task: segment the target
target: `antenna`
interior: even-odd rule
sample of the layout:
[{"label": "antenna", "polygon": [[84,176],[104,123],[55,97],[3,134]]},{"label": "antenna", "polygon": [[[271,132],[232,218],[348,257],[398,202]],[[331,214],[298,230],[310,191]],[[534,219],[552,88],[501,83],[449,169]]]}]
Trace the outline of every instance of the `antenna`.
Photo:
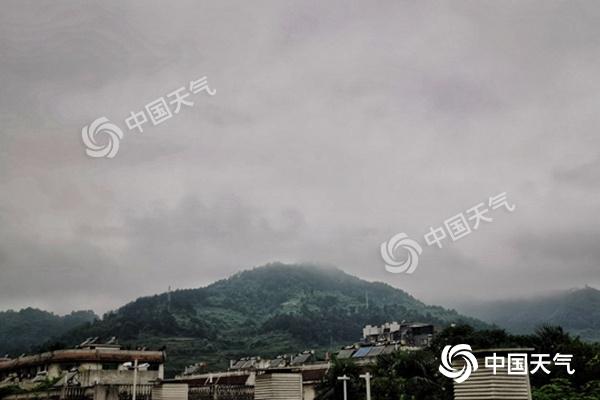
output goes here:
[{"label": "antenna", "polygon": [[171,310],[171,287],[169,284],[168,289],[168,302],[167,306],[168,308],[168,312],[172,311]]}]

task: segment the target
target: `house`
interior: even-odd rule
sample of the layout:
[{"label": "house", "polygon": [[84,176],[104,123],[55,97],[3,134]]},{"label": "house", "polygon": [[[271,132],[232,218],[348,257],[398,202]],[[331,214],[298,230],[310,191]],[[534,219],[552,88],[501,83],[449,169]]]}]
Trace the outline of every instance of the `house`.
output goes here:
[{"label": "house", "polygon": [[425,347],[430,344],[434,333],[434,326],[426,323],[387,322],[379,326],[366,325],[363,329],[363,342],[371,344],[378,343],[398,343],[403,346],[420,347]]},{"label": "house", "polygon": [[219,372],[202,372],[186,367],[186,373],[178,376],[174,379],[162,382],[166,384],[187,384],[189,388],[189,400],[211,400],[216,398],[225,399],[248,400],[263,398],[278,398],[283,395],[285,399],[293,399],[314,400],[317,385],[330,367],[330,361],[316,361],[314,351],[309,350],[293,355],[281,355],[271,359],[266,359],[259,357],[246,357],[236,360],[231,360],[229,370]]},{"label": "house", "polygon": [[[75,348],[58,350],[32,355],[25,355],[17,358],[0,361],[0,387],[17,387],[26,392],[21,395],[12,395],[11,400],[19,400],[28,398],[28,392],[38,393],[39,387],[44,386],[44,397],[64,397],[67,392],[87,393],[86,397],[106,399],[109,389],[131,393],[135,375],[136,381],[136,393],[146,391],[148,396],[152,382],[164,377],[165,354],[161,351],[131,350],[122,349],[114,339],[106,343],[98,342],[98,337],[87,340]],[[142,400],[144,392],[137,398]],[[113,394],[118,397],[119,393]]]},{"label": "house", "polygon": [[[509,400],[531,400],[532,398],[530,382],[528,373],[522,374],[511,374],[508,370],[508,365],[504,365],[497,367],[494,371],[490,368],[484,368],[485,362],[485,358],[492,355],[506,357],[509,353],[528,354],[535,350],[531,348],[518,348],[516,349],[480,349],[472,352],[475,357],[479,368],[471,373],[468,379],[463,382],[459,383],[454,382],[454,400],[475,400],[480,399]],[[453,363],[453,367],[459,370],[463,368],[466,362],[463,358],[456,358]]]}]

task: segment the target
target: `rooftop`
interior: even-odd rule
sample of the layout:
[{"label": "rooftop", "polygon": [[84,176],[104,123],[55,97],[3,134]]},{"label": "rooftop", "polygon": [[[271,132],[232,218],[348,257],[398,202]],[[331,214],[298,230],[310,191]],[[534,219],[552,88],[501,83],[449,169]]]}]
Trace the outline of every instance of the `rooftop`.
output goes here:
[{"label": "rooftop", "polygon": [[6,360],[0,362],[0,371],[58,363],[73,363],[94,362],[121,363],[136,360],[141,363],[164,363],[165,359],[165,354],[161,351],[133,350],[122,350],[119,348],[97,348],[93,349],[87,348],[82,349],[74,349],[60,350]]}]

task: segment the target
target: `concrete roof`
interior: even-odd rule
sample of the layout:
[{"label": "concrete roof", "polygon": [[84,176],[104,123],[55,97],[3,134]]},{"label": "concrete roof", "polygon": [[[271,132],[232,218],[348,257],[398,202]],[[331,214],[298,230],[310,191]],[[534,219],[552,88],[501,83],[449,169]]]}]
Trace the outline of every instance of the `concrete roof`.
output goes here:
[{"label": "concrete roof", "polygon": [[106,350],[72,349],[68,350],[60,350],[22,357],[0,362],[0,371],[9,370],[26,367],[30,367],[55,363],[70,363],[74,362],[78,363],[89,362],[111,362],[120,363],[132,361],[136,359],[141,363],[164,363],[165,355],[162,351],[144,351],[116,350],[110,349]]}]

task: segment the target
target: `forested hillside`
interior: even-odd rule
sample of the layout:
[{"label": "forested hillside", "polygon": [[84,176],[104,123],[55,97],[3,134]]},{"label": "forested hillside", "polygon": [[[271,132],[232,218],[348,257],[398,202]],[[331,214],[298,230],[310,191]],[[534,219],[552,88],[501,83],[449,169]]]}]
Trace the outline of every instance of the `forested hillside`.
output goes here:
[{"label": "forested hillside", "polygon": [[61,335],[70,330],[85,323],[94,321],[97,317],[92,311],[78,311],[64,316],[60,316],[41,310],[31,308],[27,308],[19,311],[8,311],[0,312],[0,357],[8,354],[13,356],[17,356],[24,352],[28,352],[55,336]]},{"label": "forested hillside", "polygon": [[464,311],[485,321],[496,324],[514,333],[525,334],[532,333],[536,327],[544,325],[552,325],[561,326],[564,330],[585,340],[600,341],[600,290],[588,286],[584,288],[571,290],[536,298],[488,303],[478,303],[463,307]]},{"label": "forested hillside", "polygon": [[225,366],[229,358],[247,355],[275,355],[286,352],[330,348],[360,340],[363,325],[381,323],[392,320],[423,321],[445,326],[453,322],[463,322],[482,327],[485,323],[436,306],[428,306],[400,290],[383,283],[367,282],[336,269],[328,269],[312,266],[273,264],[236,274],[228,279],[222,280],[203,288],[177,291],[139,299],[105,315],[102,319],[73,330],[59,338],[60,343],[74,344],[90,336],[106,337],[117,336],[122,342],[159,348],[165,347],[168,351],[170,372],[180,370],[187,364],[197,361],[206,361],[215,366]]}]

